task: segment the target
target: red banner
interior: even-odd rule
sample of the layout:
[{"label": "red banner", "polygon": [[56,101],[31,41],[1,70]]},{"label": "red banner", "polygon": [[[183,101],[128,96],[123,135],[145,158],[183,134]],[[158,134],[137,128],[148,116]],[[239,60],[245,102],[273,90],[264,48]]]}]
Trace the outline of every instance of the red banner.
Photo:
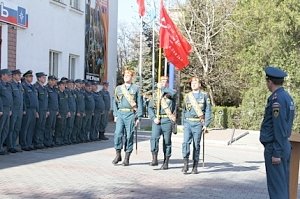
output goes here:
[{"label": "red banner", "polygon": [[145,4],[144,0],[137,0],[137,2],[139,9],[139,14],[141,17],[145,15]]},{"label": "red banner", "polygon": [[172,63],[177,68],[175,69],[181,70],[185,68],[189,63],[188,57],[192,49],[192,48],[186,39],[180,32],[172,20],[169,16],[164,6],[162,1],[161,0],[160,21],[160,47],[164,49],[164,54],[168,61]]}]

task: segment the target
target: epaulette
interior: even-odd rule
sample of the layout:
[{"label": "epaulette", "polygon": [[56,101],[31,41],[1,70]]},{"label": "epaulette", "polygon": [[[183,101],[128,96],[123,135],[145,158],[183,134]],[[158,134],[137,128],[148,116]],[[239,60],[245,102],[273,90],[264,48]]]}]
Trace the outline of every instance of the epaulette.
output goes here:
[{"label": "epaulette", "polygon": [[276,100],[277,98],[277,93],[274,93],[272,99],[272,100]]}]

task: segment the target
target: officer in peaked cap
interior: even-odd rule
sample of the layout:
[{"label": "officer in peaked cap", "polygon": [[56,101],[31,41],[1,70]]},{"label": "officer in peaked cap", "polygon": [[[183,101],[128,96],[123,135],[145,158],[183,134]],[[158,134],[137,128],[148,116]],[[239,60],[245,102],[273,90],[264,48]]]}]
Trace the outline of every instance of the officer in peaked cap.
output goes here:
[{"label": "officer in peaked cap", "polygon": [[4,150],[3,145],[9,133],[9,126],[10,114],[9,116],[13,103],[13,99],[11,86],[9,82],[10,82],[11,78],[11,71],[8,69],[4,69],[0,70],[1,77],[0,86],[0,114],[1,112],[0,119],[0,155],[3,155],[8,153]]},{"label": "officer in peaked cap", "polygon": [[54,145],[53,137],[55,130],[55,126],[57,118],[56,117],[58,113],[59,109],[58,95],[58,91],[56,88],[58,78],[57,77],[53,75],[49,75],[48,78],[48,82],[46,86],[45,86],[47,90],[48,94],[48,105],[49,115],[46,120],[45,128],[44,145],[46,147],[53,147]]},{"label": "officer in peaked cap", "polygon": [[11,85],[13,92],[13,99],[12,114],[10,118],[10,128],[9,135],[7,140],[7,144],[9,149],[9,152],[14,153],[22,151],[22,150],[17,147],[17,140],[19,137],[19,133],[20,133],[23,114],[24,106],[23,93],[24,91],[22,86],[20,82],[21,78],[21,71],[18,69],[12,71],[12,78]]},{"label": "officer in peaked cap", "polygon": [[23,74],[24,80],[22,84],[24,91],[23,98],[24,96],[24,107],[26,110],[25,114],[23,115],[22,124],[20,135],[20,144],[23,150],[27,151],[35,149],[34,148],[32,144],[35,128],[36,122],[36,118],[38,118],[38,112],[39,105],[37,92],[35,88],[32,84],[33,79],[32,70],[29,70]]},{"label": "officer in peaked cap", "polygon": [[76,79],[75,82],[76,87],[75,87],[76,103],[76,113],[74,125],[73,136],[71,139],[72,142],[75,143],[83,142],[85,137],[83,132],[82,129],[83,118],[86,116],[85,111],[85,107],[84,90],[82,89],[83,85],[83,81],[80,79]]},{"label": "officer in peaked cap", "polygon": [[35,132],[33,139],[33,144],[36,149],[40,149],[44,148],[45,129],[46,119],[49,115],[48,102],[48,93],[46,88],[45,86],[47,73],[46,75],[44,72],[38,72],[37,74],[36,72],[37,81],[34,85],[38,95],[39,106],[38,111],[39,116],[36,121]]},{"label": "officer in peaked cap", "polygon": [[109,83],[108,81],[105,81],[101,84],[103,84],[103,88],[102,89],[99,93],[103,96],[103,99],[105,104],[105,108],[104,113],[101,117],[99,132],[99,139],[102,140],[106,140],[110,139],[103,134],[105,134],[105,130],[107,126],[108,122],[109,112],[111,108],[111,99],[110,94],[108,90]]},{"label": "officer in peaked cap", "polygon": [[95,106],[95,102],[92,91],[91,82],[92,81],[87,81],[85,84],[85,94],[84,92],[85,100],[85,111],[86,115],[83,119],[83,123],[82,127],[83,131],[84,139],[85,142],[90,141],[92,133],[91,125],[92,123],[92,118],[94,114]]},{"label": "officer in peaked cap", "polygon": [[32,72],[33,74],[32,70],[29,70],[23,74],[23,77],[30,76],[32,76]]},{"label": "officer in peaked cap", "polygon": [[64,144],[71,144],[75,137],[74,126],[75,117],[76,113],[76,98],[74,80],[72,79],[68,79],[67,82],[67,87],[65,91],[67,93],[68,97],[68,103],[69,107],[70,117],[67,118],[66,125],[66,130],[64,138]]},{"label": "officer in peaked cap", "polygon": [[271,93],[267,101],[267,104],[265,109],[264,118],[261,125],[260,134],[260,141],[265,147],[264,155],[267,179],[268,190],[270,198],[289,198],[289,167],[291,148],[290,143],[288,139],[291,135],[293,122],[295,113],[295,108],[293,99],[283,87],[284,78],[287,76],[287,73],[279,68],[271,66],[266,68],[265,69],[267,87]]}]

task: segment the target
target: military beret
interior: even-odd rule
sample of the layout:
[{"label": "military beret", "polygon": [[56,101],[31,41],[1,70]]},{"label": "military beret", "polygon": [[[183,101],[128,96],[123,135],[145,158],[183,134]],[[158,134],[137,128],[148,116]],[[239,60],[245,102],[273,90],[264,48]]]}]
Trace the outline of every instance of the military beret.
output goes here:
[{"label": "military beret", "polygon": [[32,70],[29,70],[23,74],[23,77],[30,76],[32,76],[32,72],[33,74]]},{"label": "military beret", "polygon": [[68,78],[64,77],[63,78],[62,76],[61,81],[68,81]]},{"label": "military beret", "polygon": [[76,78],[75,83],[82,83],[82,80],[81,79],[77,79]]},{"label": "military beret", "polygon": [[18,74],[22,74],[20,70],[18,69],[10,71],[12,72],[12,75]]},{"label": "military beret", "polygon": [[57,77],[53,75],[49,75],[48,78],[48,80],[58,80],[58,78]]},{"label": "military beret", "polygon": [[270,78],[280,79],[284,79],[284,77],[288,76],[286,75],[288,74],[279,68],[271,66],[267,67],[265,69],[266,76]]},{"label": "military beret", "polygon": [[1,75],[7,74],[5,75],[11,75],[12,74],[10,70],[8,69],[1,69],[0,72]]},{"label": "military beret", "polygon": [[36,74],[37,79],[38,78],[43,76],[47,76],[48,75],[43,72],[39,72],[37,73]]}]

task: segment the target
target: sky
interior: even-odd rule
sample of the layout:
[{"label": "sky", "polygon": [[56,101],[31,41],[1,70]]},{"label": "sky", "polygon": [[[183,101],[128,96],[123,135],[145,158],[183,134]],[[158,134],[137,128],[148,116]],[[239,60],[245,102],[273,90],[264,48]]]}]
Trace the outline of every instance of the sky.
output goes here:
[{"label": "sky", "polygon": [[137,21],[139,17],[138,12],[138,7],[136,1],[137,0],[118,0],[118,19],[119,23],[129,23]]}]

